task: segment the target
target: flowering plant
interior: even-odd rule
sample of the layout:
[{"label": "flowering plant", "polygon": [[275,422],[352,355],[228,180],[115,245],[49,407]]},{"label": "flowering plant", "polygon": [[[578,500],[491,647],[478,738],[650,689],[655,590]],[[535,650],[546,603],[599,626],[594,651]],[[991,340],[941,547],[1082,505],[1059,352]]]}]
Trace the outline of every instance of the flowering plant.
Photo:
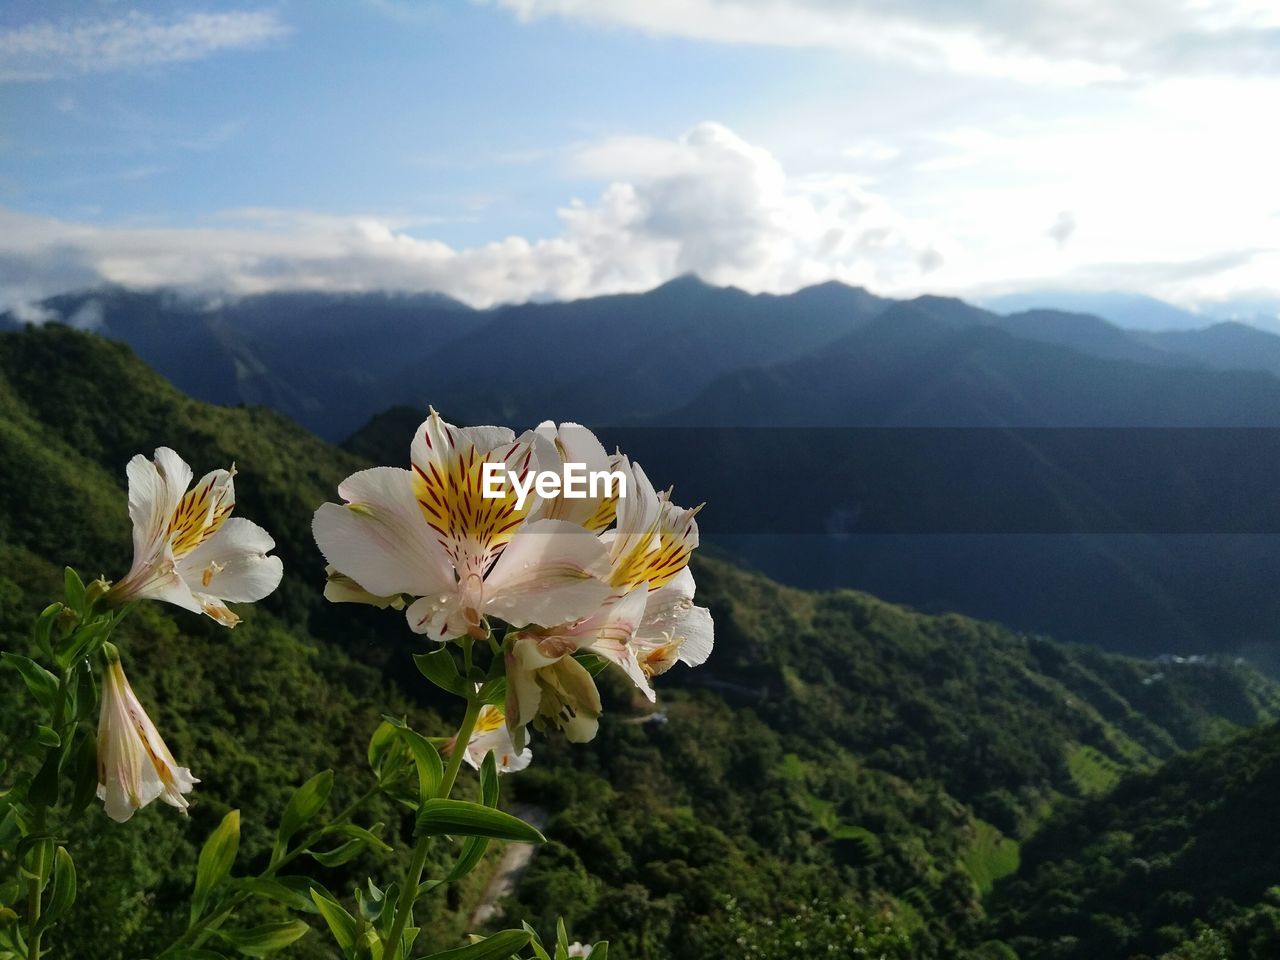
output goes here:
[{"label": "flowering plant", "polygon": [[[696,605],[688,558],[698,542],[696,511],[678,508],[625,455],[608,455],[593,433],[580,425],[546,423],[519,436],[502,427],[453,427],[433,411],[411,439],[408,468],[376,467],[349,476],[337,489],[342,503],[324,503],[315,513],[312,532],[327,563],[326,598],[399,610],[412,634],[424,635],[428,649],[412,657],[423,677],[464,702],[459,727],[451,737],[427,737],[396,717],[385,717],[369,743],[372,783],[352,804],[326,817],[333,771],[319,772],[296,790],[281,816],[270,861],[256,876],[233,876],[240,839],[239,811],[230,812],[207,839],[197,861],[188,926],[157,960],[206,960],[232,953],[257,957],[284,949],[312,930],[300,917],[241,927],[236,918],[251,901],[263,899],[318,918],[348,960],[606,957],[607,944],[570,944],[562,923],[549,947],[528,924],[462,945],[435,944],[413,921],[414,905],[425,891],[461,880],[477,867],[491,841],[541,843],[540,831],[498,808],[499,778],[533,762],[530,730],[583,742],[595,736],[603,708],[594,675],[614,664],[653,702],[652,680],[678,661],[697,666],[712,652],[711,614]],[[233,517],[235,468],[212,471],[192,487],[193,472],[174,451],[161,447],[150,461],[138,455],[127,466],[135,561],[119,582],[85,582],[68,568],[64,601],[50,605],[35,621],[36,658],[4,653],[41,712],[18,763],[0,794],[0,849],[14,876],[0,876],[0,960],[36,960],[50,954],[56,922],[74,908],[77,870],[60,827],[101,799],[106,816],[123,824],[157,798],[185,813],[200,781],[176,760],[126,677],[117,631],[133,603],[163,600],[233,628],[240,618],[228,605],[262,600],[277,588],[284,573],[270,534],[249,520]],[[363,885],[348,902],[307,874],[306,862],[332,868],[367,850],[393,852],[378,831],[355,822],[362,805],[382,793],[413,811],[413,853],[393,881]],[[530,493],[534,474],[568,480],[584,465],[609,471],[620,483],[575,499]],[[447,837],[460,841],[455,861],[442,877],[424,877],[430,846]],[[451,797],[463,761],[480,774],[479,804]],[[510,482],[493,487],[496,466]]]}]

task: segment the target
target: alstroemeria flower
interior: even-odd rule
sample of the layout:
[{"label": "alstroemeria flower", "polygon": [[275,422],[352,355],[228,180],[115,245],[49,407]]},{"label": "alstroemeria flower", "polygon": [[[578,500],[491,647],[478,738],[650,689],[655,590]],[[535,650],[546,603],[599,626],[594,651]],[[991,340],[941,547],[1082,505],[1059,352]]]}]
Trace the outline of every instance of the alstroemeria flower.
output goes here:
[{"label": "alstroemeria flower", "polygon": [[188,806],[185,796],[198,781],[187,768],[178,765],[130,686],[114,647],[107,643],[104,649],[108,660],[103,685],[97,740],[98,784],[97,796],[105,802],[105,813],[117,822],[125,822],[137,811],[158,798],[185,813]]},{"label": "alstroemeria flower", "polygon": [[433,411],[415,434],[410,453],[412,470],[384,467],[355,473],[338,487],[346,505],[323,504],[315,515],[312,532],[331,566],[376,597],[403,595],[417,598],[405,612],[411,629],[442,641],[466,635],[483,638],[490,615],[515,626],[568,621],[595,610],[611,591],[603,579],[609,566],[605,547],[585,528],[561,519],[529,519],[538,501],[532,496],[517,507],[517,495],[508,483],[499,497],[483,497],[484,464],[493,462],[521,477],[536,469],[533,433],[516,440],[511,430],[495,427],[459,428],[445,422]]},{"label": "alstroemeria flower", "polygon": [[[713,647],[713,625],[709,611],[692,603],[696,584],[686,564],[698,543],[697,508],[687,510],[671,505],[668,494],[657,495],[640,466],[623,459],[619,465],[627,477],[627,496],[617,503],[617,528],[600,537],[610,548],[610,570],[606,577],[614,592],[595,613],[578,621],[518,633],[508,663],[508,723],[516,744],[523,742],[524,728],[530,723],[564,729],[571,738],[591,739],[597,730],[599,696],[592,680],[590,696],[575,666],[561,665],[578,652],[592,652],[620,667],[651,702],[657,701],[650,679],[667,671],[678,660],[694,667],[706,661]],[[548,679],[572,675],[578,685],[559,684],[577,695],[567,699]]]},{"label": "alstroemeria flower", "polygon": [[[494,753],[497,772],[504,774],[517,772],[528,767],[532,758],[531,750],[527,746],[517,751],[506,725],[504,711],[487,703],[481,709],[471,735],[465,748],[464,761],[473,768],[479,770],[486,755]],[[456,743],[452,741],[444,747],[446,753],[456,748]]]},{"label": "alstroemeria flower", "polygon": [[[525,742],[527,725],[563,730],[570,741],[587,742],[595,736],[602,705],[592,674],[571,655],[586,650],[597,652],[625,650],[644,613],[646,592],[637,590],[614,602],[603,606],[593,616],[551,628],[537,628],[517,633],[507,656],[507,725],[517,747]],[[636,657],[628,655],[630,677],[654,698]],[[609,658],[627,668],[623,657],[617,653]]]},{"label": "alstroemeria flower", "polygon": [[230,628],[240,621],[225,602],[254,602],[267,596],[278,587],[283,573],[280,559],[266,554],[275,547],[273,539],[259,526],[247,520],[230,516],[235,506],[234,469],[212,471],[190,490],[193,474],[188,464],[169,447],[157,448],[153,462],[138,454],[128,463],[129,511],[133,526],[134,558],[132,568],[106,595],[107,603],[122,603],[136,599],[153,599],[172,603],[196,613],[204,613]]}]

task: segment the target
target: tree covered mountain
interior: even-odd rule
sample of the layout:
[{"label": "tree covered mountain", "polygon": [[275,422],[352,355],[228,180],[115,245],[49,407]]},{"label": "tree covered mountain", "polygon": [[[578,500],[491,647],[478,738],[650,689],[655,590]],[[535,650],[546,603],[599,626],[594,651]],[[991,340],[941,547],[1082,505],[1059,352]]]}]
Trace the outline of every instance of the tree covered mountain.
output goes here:
[{"label": "tree covered mountain", "polygon": [[1104,796],[1081,802],[1067,801],[1023,849],[1019,874],[999,884],[992,902],[995,925],[1026,960],[1159,956],[1174,960],[1266,960],[1280,954],[1280,851],[1272,841],[1270,825],[1280,781],[1280,730],[1272,723],[1225,743],[1175,758],[1153,772],[1132,776]]},{"label": "tree covered mountain", "polygon": [[[751,949],[768,958],[808,956],[833,945],[896,958],[1003,956],[991,940],[1038,935],[1035,927],[990,927],[985,898],[994,883],[1018,869],[1019,851],[1068,800],[1105,793],[1122,777],[1280,715],[1280,687],[1245,665],[1225,661],[1159,664],[1041,638],[959,616],[921,614],[854,591],[802,592],[708,556],[697,567],[700,601],[711,607],[717,624],[717,650],[704,669],[665,675],[657,714],[622,683],[608,682],[601,736],[587,749],[536,738],[534,766],[504,781],[505,796],[546,809],[549,844],[537,853],[512,905],[545,928],[561,913],[582,939],[608,936],[621,958],[690,960]],[[230,633],[208,621],[144,604],[119,632],[131,674],[177,755],[202,779],[189,822],[152,808],[124,826],[107,825],[96,808],[78,828],[96,867],[64,945],[76,957],[135,959],[164,937],[188,891],[197,845],[230,805],[244,808],[246,858],[265,856],[272,827],[292,787],[320,767],[334,767],[343,796],[363,788],[365,742],[382,708],[412,713],[423,730],[444,731],[429,685],[404,668],[421,643],[392,614],[325,604],[321,599],[322,561],[310,543],[309,517],[343,476],[369,461],[324,443],[273,411],[215,407],[186,398],[119,344],[53,325],[0,338],[0,598],[0,644],[24,650],[30,618],[56,589],[61,564],[118,577],[129,561],[122,466],[131,454],[170,443],[200,470],[237,461],[239,508],[272,531],[287,570],[283,587]],[[486,870],[470,886],[439,890],[425,901],[423,921],[460,934],[482,893]],[[380,869],[375,853],[326,875],[329,888],[345,892]],[[20,697],[0,698],[0,732],[21,723]],[[383,809],[389,841],[401,843],[411,828],[394,809]],[[325,956],[319,936],[301,940],[294,956]]]}]

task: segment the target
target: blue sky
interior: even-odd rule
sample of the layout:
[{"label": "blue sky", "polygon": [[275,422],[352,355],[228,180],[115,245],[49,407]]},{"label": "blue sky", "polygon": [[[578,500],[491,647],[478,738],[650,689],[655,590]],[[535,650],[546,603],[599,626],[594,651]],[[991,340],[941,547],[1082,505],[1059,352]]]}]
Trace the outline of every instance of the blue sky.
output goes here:
[{"label": "blue sky", "polygon": [[1280,141],[1268,117],[1280,107],[1280,13],[1260,0],[1134,0],[1119,12],[1100,0],[901,0],[492,0],[486,3],[373,0],[327,3],[18,3],[0,8],[0,296],[10,304],[98,280],[245,292],[283,287],[442,289],[476,304],[644,288],[685,270],[750,289],[784,290],[834,277],[896,295],[932,290],[977,295],[1038,287],[1138,290],[1194,306],[1276,300],[1280,259]]}]

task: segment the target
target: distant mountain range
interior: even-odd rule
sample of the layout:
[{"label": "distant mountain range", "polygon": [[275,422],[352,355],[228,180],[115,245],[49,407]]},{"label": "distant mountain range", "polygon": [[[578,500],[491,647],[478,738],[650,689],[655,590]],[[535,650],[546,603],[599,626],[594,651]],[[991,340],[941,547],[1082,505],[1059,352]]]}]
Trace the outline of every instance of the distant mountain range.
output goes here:
[{"label": "distant mountain range", "polygon": [[[1280,537],[1250,535],[1274,528],[1270,477],[1280,474],[1280,457],[1269,434],[1225,434],[1186,446],[1082,431],[1063,442],[1018,432],[1026,428],[1280,428],[1280,337],[1239,323],[1159,332],[1126,329],[1096,316],[1039,309],[1004,315],[943,296],[894,301],[833,282],[783,296],[753,295],[683,277],[648,292],[478,311],[442,296],[276,294],[216,303],[112,288],[53,298],[42,311],[126,343],[183,390],[208,402],[273,406],[328,440],[347,438],[347,448],[378,462],[400,462],[428,403],[455,421],[529,425],[547,418],[591,423],[678,484],[681,499],[711,501],[705,524],[712,540],[773,576],[804,586],[858,586],[929,611],[955,610],[1124,650],[1188,652],[1245,649],[1280,670],[1272,629],[1280,614],[1271,586],[1280,567]],[[866,438],[881,428],[979,428],[983,433],[916,434],[905,447]],[[810,434],[775,427],[865,431],[836,434],[836,449]]]},{"label": "distant mountain range", "polygon": [[[725,425],[778,417],[788,424],[866,423],[1211,424],[1271,421],[1270,401],[1259,401],[1260,381],[1229,380],[1173,371],[1260,371],[1280,375],[1280,337],[1236,322],[1159,332],[1126,329],[1097,316],[1042,309],[1000,315],[948,297],[893,301],[833,281],[780,297],[712,286],[686,275],[648,292],[478,311],[441,295],[278,293],[210,303],[172,293],[106,288],[52,298],[39,305],[39,313],[129,344],[152,366],[196,398],[223,404],[263,404],[280,410],[328,440],[342,439],[380,412],[398,403],[422,409],[430,402],[460,420],[521,422],[549,417],[597,423],[696,421]],[[1165,371],[1107,368],[1091,361],[1123,361]],[[23,325],[12,313],[0,315],[0,329]],[[744,395],[757,393],[771,402],[741,404]],[[785,410],[772,402],[787,392]]]}]

